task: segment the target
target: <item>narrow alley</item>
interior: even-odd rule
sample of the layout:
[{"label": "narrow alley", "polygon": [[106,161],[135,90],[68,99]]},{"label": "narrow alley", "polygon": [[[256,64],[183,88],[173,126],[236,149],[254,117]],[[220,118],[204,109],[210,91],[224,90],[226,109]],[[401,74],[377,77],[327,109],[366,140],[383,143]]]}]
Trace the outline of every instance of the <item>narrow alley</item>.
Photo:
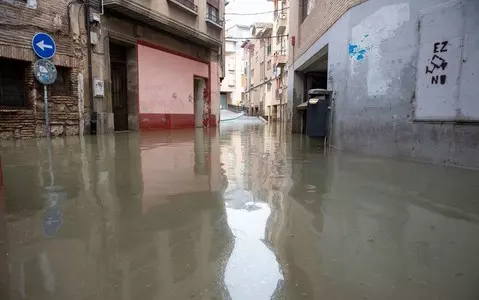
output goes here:
[{"label": "narrow alley", "polygon": [[398,299],[479,299],[479,201],[479,171],[338,152],[319,150],[304,136],[291,134],[282,123],[264,125],[250,120],[224,123],[219,130],[196,129],[90,136],[77,136],[53,139],[50,147],[47,140],[2,141],[1,146],[4,189],[0,201],[0,300],[37,299],[80,299],[84,300],[129,299]]}]

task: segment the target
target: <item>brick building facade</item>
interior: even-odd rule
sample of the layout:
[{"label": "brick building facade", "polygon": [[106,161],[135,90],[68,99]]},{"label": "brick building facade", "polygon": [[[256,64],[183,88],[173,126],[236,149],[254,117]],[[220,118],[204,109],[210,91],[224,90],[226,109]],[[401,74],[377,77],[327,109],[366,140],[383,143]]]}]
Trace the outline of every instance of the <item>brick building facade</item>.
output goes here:
[{"label": "brick building facade", "polygon": [[[142,124],[142,113],[149,101],[159,101],[164,108],[179,106],[161,93],[153,100],[138,83],[139,44],[147,44],[170,54],[192,61],[203,61],[209,71],[203,79],[207,81],[203,126],[216,126],[219,119],[219,88],[222,62],[221,51],[223,28],[224,1],[192,1],[161,0],[154,7],[140,0],[129,1],[117,0],[90,0],[90,11],[98,19],[91,23],[91,46],[92,80],[104,85],[104,94],[96,95],[90,100],[88,61],[88,40],[85,27],[85,0],[68,1],[58,0],[0,0],[0,139],[44,137],[45,133],[45,119],[43,93],[43,86],[37,82],[33,75],[33,65],[37,58],[32,49],[31,41],[36,32],[49,33],[55,40],[57,51],[51,60],[57,66],[58,76],[56,82],[48,88],[50,128],[53,136],[86,134],[90,132],[90,120],[92,110],[97,117],[96,129],[98,133],[110,133],[116,130],[140,130],[143,123],[143,128],[160,129],[164,128],[193,127],[193,105],[188,103],[187,113],[179,114],[174,111],[151,114]],[[187,87],[193,89],[193,76]],[[157,120],[155,124],[147,123],[153,117]],[[193,99],[193,91],[188,95]],[[195,97],[203,94],[195,93]]]},{"label": "brick building facade", "polygon": [[79,108],[79,98],[78,81],[79,74],[85,71],[86,58],[85,35],[84,31],[76,36],[72,36],[70,26],[72,22],[77,22],[76,27],[80,27],[79,14],[68,19],[73,6],[62,0],[50,1],[33,1],[1,0],[0,5],[0,65],[1,91],[0,114],[0,139],[17,138],[28,138],[45,136],[45,119],[43,95],[43,87],[34,79],[33,70],[33,63],[37,59],[31,47],[31,39],[36,32],[46,32],[52,35],[56,42],[57,54],[51,59],[57,67],[58,79],[49,89],[49,110],[51,130],[53,135],[74,135],[79,134],[79,122],[83,108]]}]

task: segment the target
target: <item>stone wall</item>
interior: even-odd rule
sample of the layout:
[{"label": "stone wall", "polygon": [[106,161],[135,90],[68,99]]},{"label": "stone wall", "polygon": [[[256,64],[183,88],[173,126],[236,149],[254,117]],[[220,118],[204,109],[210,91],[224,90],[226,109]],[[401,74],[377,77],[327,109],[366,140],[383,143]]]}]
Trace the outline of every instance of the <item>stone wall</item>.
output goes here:
[{"label": "stone wall", "polygon": [[[24,1],[0,0],[0,57],[30,62],[26,70],[25,83],[26,106],[19,108],[0,107],[0,139],[45,137],[44,93],[43,86],[36,81],[33,74],[33,64],[37,59],[31,47],[31,40],[36,32],[45,32],[51,34],[55,40],[57,48],[57,54],[51,59],[56,66],[66,67],[68,71],[69,89],[67,94],[63,96],[53,96],[50,87],[49,96],[49,111],[52,136],[79,134],[79,128],[80,118],[78,102],[78,75],[83,72],[86,59],[85,35],[82,24],[83,15],[78,4],[68,5],[68,1],[58,0],[34,0]],[[76,32],[70,28],[78,28]]]}]

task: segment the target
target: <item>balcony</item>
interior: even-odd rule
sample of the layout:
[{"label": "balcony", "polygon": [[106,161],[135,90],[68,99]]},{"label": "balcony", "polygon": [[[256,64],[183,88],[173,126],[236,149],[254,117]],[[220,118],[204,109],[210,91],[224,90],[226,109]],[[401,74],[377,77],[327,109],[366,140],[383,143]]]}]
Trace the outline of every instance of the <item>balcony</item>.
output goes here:
[{"label": "balcony", "polygon": [[287,15],[286,11],[282,11],[284,12],[278,14],[276,20],[275,19],[276,25],[276,31],[277,35],[280,35],[284,33],[287,25]]},{"label": "balcony", "polygon": [[190,0],[168,0],[168,2],[173,4],[180,8],[181,8],[195,15],[198,15],[198,6],[194,4],[194,2]]},{"label": "balcony", "polygon": [[173,17],[168,13],[170,12],[151,8],[151,2],[139,0],[104,0],[104,6],[107,11],[112,14],[124,18],[125,16],[130,18],[137,22],[144,24],[156,30],[168,32],[172,34],[186,39],[197,44],[203,45],[211,49],[218,49],[222,44],[221,38],[200,30],[193,24],[197,23],[197,7],[192,2],[192,0],[167,0],[176,6],[182,5],[181,10],[187,10],[191,14],[186,14],[179,19],[178,16]]},{"label": "balcony", "polygon": [[279,51],[275,53],[274,58],[274,66],[277,67],[281,67],[285,65],[287,63],[288,57],[285,52],[286,51]]},{"label": "balcony", "polygon": [[209,13],[207,13],[206,16],[206,21],[208,24],[212,24],[212,25],[217,27],[221,29],[223,28],[223,20],[221,19],[216,15]]}]

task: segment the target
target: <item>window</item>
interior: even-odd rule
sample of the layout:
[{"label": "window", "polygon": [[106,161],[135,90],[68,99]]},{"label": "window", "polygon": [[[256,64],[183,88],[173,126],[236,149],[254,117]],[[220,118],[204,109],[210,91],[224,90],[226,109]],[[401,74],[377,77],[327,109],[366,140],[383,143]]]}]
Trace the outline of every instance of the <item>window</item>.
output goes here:
[{"label": "window", "polygon": [[271,90],[271,86],[272,84],[268,82],[267,85],[267,91],[270,92]]},{"label": "window", "polygon": [[207,4],[207,17],[206,15],[207,20],[209,20],[219,25],[223,25],[223,21],[220,19],[219,12],[218,8],[215,7],[210,4]]},{"label": "window", "polygon": [[53,84],[52,85],[52,95],[55,96],[70,96],[70,68],[64,67],[59,66],[58,68],[57,66],[57,78]]},{"label": "window", "polygon": [[267,63],[267,70],[270,70],[271,68],[271,60],[268,60]]},{"label": "window", "polygon": [[264,63],[265,62],[261,62],[260,65],[260,80],[263,80],[265,76]]},{"label": "window", "polygon": [[25,75],[27,71],[29,63],[28,62],[10,59],[6,59],[0,58],[0,106],[3,107],[22,108],[26,107],[26,96]]},{"label": "window", "polygon": [[180,7],[185,6],[185,7],[194,11],[194,12],[198,12],[198,8],[197,5],[195,5],[193,0],[173,0],[180,4],[182,4],[178,6]]},{"label": "window", "polygon": [[218,18],[219,17],[219,13],[218,9],[210,4],[207,4],[208,12],[208,13],[210,16]]}]

